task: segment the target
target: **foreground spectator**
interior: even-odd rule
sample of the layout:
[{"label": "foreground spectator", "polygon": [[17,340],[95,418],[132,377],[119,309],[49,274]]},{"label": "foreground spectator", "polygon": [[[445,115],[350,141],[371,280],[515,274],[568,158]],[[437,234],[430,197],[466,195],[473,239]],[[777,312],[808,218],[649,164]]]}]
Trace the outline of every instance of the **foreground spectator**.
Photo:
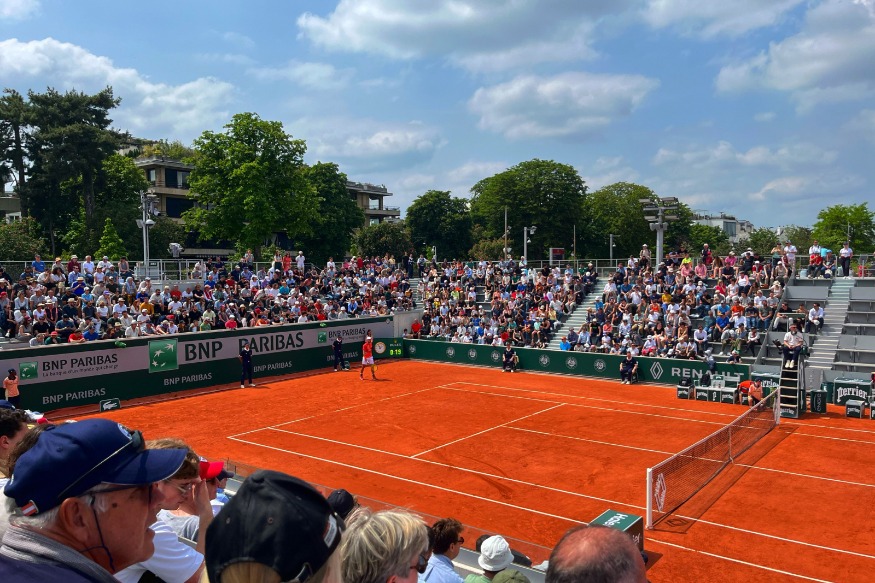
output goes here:
[{"label": "foreground spectator", "polygon": [[422,580],[431,583],[463,583],[462,578],[455,572],[452,561],[458,556],[464,542],[462,535],[464,527],[458,520],[451,518],[437,520],[432,527],[434,538],[433,553],[428,562],[427,568],[423,574]]},{"label": "foreground spectator", "polygon": [[[165,583],[198,583],[204,567],[203,544],[196,549],[181,541],[175,531],[165,522],[159,519],[149,527],[155,532],[153,543],[155,549],[151,557],[145,561],[137,563],[115,574],[116,578],[123,583],[137,583],[147,573],[157,577]],[[201,481],[199,475],[200,460],[197,454],[180,439],[166,438],[148,442],[147,446],[150,450],[159,449],[186,449],[185,461],[173,476],[156,484],[155,488],[161,499],[161,510],[175,510],[188,498],[194,495],[195,488]]]},{"label": "foreground spectator", "polygon": [[428,545],[427,527],[419,517],[402,510],[385,510],[374,513],[365,508],[360,508],[351,515],[349,528],[345,533],[341,549],[344,583],[387,583],[398,581],[413,583],[417,581],[418,574],[425,572],[427,564],[425,556]]},{"label": "foreground spectator", "polygon": [[146,450],[141,434],[106,419],[92,419],[76,423],[49,427],[40,434],[35,444],[15,461],[13,480],[6,485],[5,493],[17,510],[0,546],[0,579],[6,583],[46,581],[117,583],[112,574],[149,557],[153,552],[153,532],[149,529],[161,497],[153,495],[152,484],[174,475],[185,457],[185,450]]},{"label": "foreground spectator", "polygon": [[503,537],[497,535],[488,538],[483,542],[480,548],[480,555],[478,558],[478,564],[483,570],[483,574],[479,575],[471,574],[466,577],[465,583],[490,583],[494,580],[495,576],[509,567],[513,561],[513,554],[508,543]]},{"label": "foreground spectator", "polygon": [[551,554],[544,583],[646,583],[647,579],[644,561],[637,547],[629,535],[618,530],[601,526],[581,526],[569,530],[558,543]]},{"label": "foreground spectator", "polygon": [[297,581],[301,583],[342,583],[340,552],[342,525],[323,496],[310,485],[292,476],[269,470],[259,470],[248,477],[208,529],[206,558],[207,570],[211,583],[278,583],[282,581]]}]

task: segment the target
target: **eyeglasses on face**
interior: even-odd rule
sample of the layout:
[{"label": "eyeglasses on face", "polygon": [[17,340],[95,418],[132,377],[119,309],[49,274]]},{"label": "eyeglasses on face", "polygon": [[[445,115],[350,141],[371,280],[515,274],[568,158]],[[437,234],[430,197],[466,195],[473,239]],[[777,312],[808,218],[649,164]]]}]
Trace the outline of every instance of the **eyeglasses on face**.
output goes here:
[{"label": "eyeglasses on face", "polygon": [[190,493],[195,484],[194,482],[188,482],[184,484],[178,484],[172,481],[172,479],[165,479],[164,482],[175,488],[180,494],[184,496]]}]

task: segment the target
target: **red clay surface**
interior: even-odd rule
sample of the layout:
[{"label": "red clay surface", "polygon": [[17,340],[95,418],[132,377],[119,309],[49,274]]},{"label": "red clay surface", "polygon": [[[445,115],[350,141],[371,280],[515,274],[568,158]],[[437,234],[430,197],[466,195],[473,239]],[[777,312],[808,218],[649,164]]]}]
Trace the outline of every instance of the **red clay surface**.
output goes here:
[{"label": "red clay surface", "polygon": [[[345,488],[357,494],[431,515],[456,517],[469,526],[551,547],[568,527],[591,520],[609,508],[644,516],[646,468],[708,435],[745,411],[739,405],[677,400],[673,388],[526,373],[502,374],[498,370],[408,361],[382,362],[379,381],[359,380],[357,371],[311,375],[266,382],[256,388],[230,390],[123,408],[103,415],[143,431],[147,438],[174,436],[183,438],[204,456],[285,471],[317,484]],[[841,408],[831,406],[829,414],[785,421],[702,492],[645,535],[645,548],[658,557],[647,573],[652,582],[872,581],[875,562],[875,474],[872,459],[875,442],[875,421],[844,418]]]}]

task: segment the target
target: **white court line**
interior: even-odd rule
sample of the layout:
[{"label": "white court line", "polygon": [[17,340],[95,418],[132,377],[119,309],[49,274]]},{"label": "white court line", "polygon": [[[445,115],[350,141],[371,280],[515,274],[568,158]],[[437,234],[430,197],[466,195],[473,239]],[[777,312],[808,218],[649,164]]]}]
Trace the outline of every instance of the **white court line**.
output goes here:
[{"label": "white court line", "polygon": [[454,489],[444,487],[369,469],[324,458],[249,441],[238,438],[229,438],[239,442],[274,450],[298,456],[341,466],[400,481],[431,488],[450,493],[455,494],[520,510],[579,524],[580,520],[544,512],[484,497],[459,491]]},{"label": "white court line", "polygon": [[469,435],[415,454],[409,457],[415,458],[434,451],[486,433],[518,421],[544,413],[563,406],[564,405],[560,403],[542,410],[508,421]]},{"label": "white court line", "polygon": [[398,398],[415,394],[439,388],[445,387],[448,385],[439,385],[439,386],[412,391],[371,401],[337,409],[333,411],[320,413],[280,423],[277,425],[265,426],[229,436],[229,438],[245,435],[272,428],[295,423],[328,415],[334,415],[338,413],[354,409],[359,407],[370,406],[376,403],[393,400]]},{"label": "white court line", "polygon": [[679,549],[720,559],[747,566],[772,572],[799,578],[820,583],[832,583],[831,581],[819,579],[795,573],[745,561],[701,550],[693,549],[680,545],[660,540],[649,536],[646,540]]},{"label": "white court line", "polygon": [[771,472],[780,473],[798,477],[821,480],[851,485],[871,488],[875,488],[875,484],[871,484],[844,480],[840,479],[814,475],[788,471],[765,467],[758,466],[754,466],[746,464],[734,463],[734,465],[745,468]]},{"label": "white court line", "polygon": [[856,432],[870,434],[875,434],[873,430],[849,428],[845,427],[828,426],[817,424],[803,424],[796,422],[788,422],[782,421],[782,423],[788,426],[804,428],[813,427],[821,428],[838,431],[843,431]]},{"label": "white court line", "polygon": [[818,435],[814,434],[797,432],[793,432],[788,434],[789,436],[802,437],[808,437],[820,439],[834,440],[846,442],[858,443],[863,444],[869,446],[875,446],[875,442],[871,441],[865,441],[861,440],[838,437]]},{"label": "white court line", "polygon": [[490,385],[479,383],[474,383],[463,381],[456,381],[443,385],[439,388],[451,388],[451,385],[456,385],[460,384],[512,391],[534,393],[570,399],[581,399],[597,401],[601,401],[613,404],[624,405],[631,405],[656,409],[665,409],[673,411],[689,412],[706,415],[710,415],[735,419],[738,415],[731,413],[726,413],[710,411],[701,411],[661,405],[656,405],[618,400],[598,397],[579,395],[572,395],[534,389],[524,389],[513,387],[508,387],[497,385]]},{"label": "white court line", "polygon": [[[725,427],[726,423],[715,421],[700,420],[654,413],[626,410],[628,409],[606,407],[569,402],[560,402],[561,404],[572,407],[583,408],[633,415],[638,415],[662,418],[695,423],[707,424]],[[557,402],[544,399],[539,399],[527,397],[520,397],[491,392],[475,391],[459,388],[453,388],[445,385],[441,387],[445,390],[449,390],[473,394],[499,396],[509,398],[515,398],[533,400],[541,402]]]},{"label": "white court line", "polygon": [[512,427],[508,427],[508,429],[548,436],[572,440],[611,446],[621,448],[630,449],[638,451],[661,454],[669,456],[675,455],[678,452],[670,452],[627,445],[579,437],[546,432],[523,428]]},{"label": "white court line", "polygon": [[[449,488],[415,480],[325,458],[237,438],[231,437],[235,441],[286,453],[401,481],[415,484],[479,500],[551,517],[578,523],[586,521],[557,515],[472,494]],[[875,560],[875,556],[848,550],[788,538],[678,514],[673,515],[695,522],[746,534],[832,552]],[[615,504],[641,511],[647,510],[643,506],[596,497],[542,485],[530,483],[504,476],[482,472],[417,458],[416,461],[430,463],[461,471],[526,485],[588,499]],[[324,441],[333,441],[323,438],[303,435],[280,429],[271,429],[275,431],[289,433]],[[406,457],[399,454],[389,454],[398,457]],[[653,539],[652,535],[648,538]]]}]

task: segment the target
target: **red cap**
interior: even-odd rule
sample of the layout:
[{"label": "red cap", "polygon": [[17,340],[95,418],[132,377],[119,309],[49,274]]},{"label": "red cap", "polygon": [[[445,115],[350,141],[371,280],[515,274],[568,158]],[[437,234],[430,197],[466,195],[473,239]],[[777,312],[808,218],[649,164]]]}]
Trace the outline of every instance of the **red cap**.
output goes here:
[{"label": "red cap", "polygon": [[215,461],[211,462],[202,458],[199,464],[199,475],[202,480],[209,480],[215,478],[224,470],[224,464],[220,461]]}]

